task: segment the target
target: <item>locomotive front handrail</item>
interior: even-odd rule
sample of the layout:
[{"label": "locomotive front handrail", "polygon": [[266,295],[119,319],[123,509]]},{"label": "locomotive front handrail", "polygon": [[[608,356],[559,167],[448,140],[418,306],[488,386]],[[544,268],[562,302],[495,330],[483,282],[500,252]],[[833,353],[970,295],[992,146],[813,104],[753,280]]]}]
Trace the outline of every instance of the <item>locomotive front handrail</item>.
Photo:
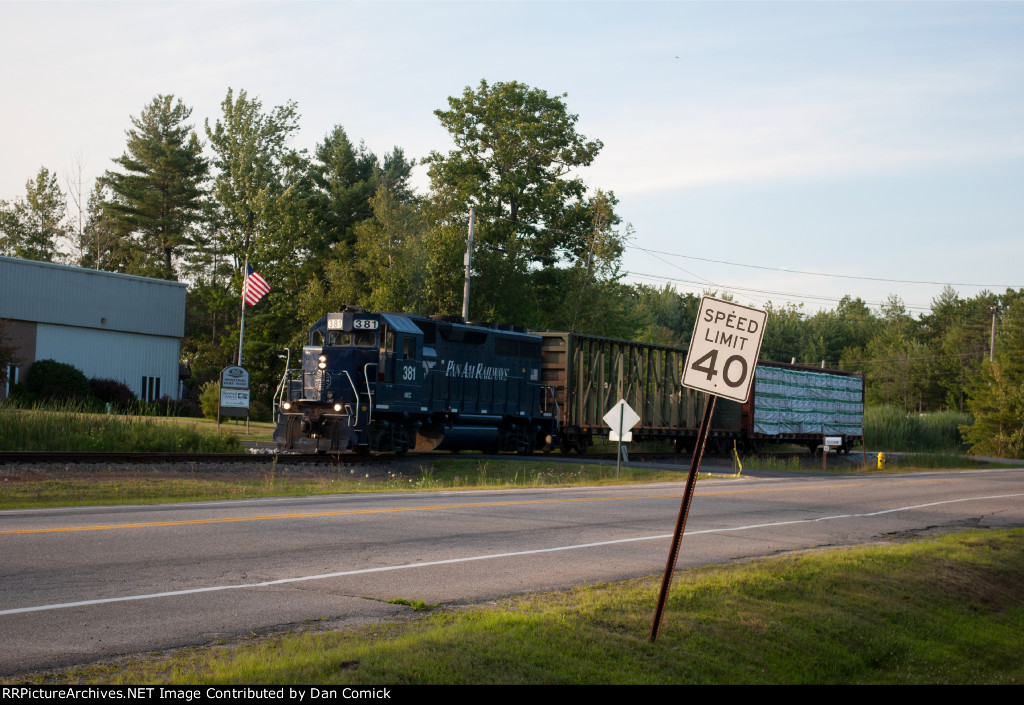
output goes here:
[{"label": "locomotive front handrail", "polygon": [[286,369],[275,391],[273,399],[273,406],[274,422],[277,423],[280,418],[280,410],[292,378],[292,373],[298,370]]},{"label": "locomotive front handrail", "polygon": [[[342,370],[349,382],[354,394],[355,408],[355,418],[352,424],[353,427],[357,426],[359,415],[358,411],[359,401],[358,403],[359,396],[353,381],[347,370]],[[351,416],[350,412],[349,416]]]},{"label": "locomotive front handrail", "polygon": [[[373,403],[373,396],[369,380],[369,367],[379,367],[378,363],[366,363],[364,366],[364,377],[366,384],[366,392],[368,399],[368,424],[372,423]],[[358,394],[357,396],[357,405],[358,403]]]}]

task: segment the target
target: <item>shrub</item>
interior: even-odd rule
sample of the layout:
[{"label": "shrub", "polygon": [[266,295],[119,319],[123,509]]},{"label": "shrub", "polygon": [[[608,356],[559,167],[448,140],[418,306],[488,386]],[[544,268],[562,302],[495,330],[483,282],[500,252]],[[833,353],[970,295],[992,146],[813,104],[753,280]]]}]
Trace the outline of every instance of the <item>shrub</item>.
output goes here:
[{"label": "shrub", "polygon": [[34,362],[29,369],[26,378],[26,386],[30,392],[44,399],[63,398],[86,398],[90,393],[90,387],[89,382],[84,373],[72,365],[49,359]]},{"label": "shrub", "polygon": [[272,409],[269,405],[262,401],[253,399],[250,399],[250,419],[254,421],[273,421],[273,416]]},{"label": "shrub", "polygon": [[101,378],[92,378],[89,380],[90,394],[105,403],[109,403],[114,406],[121,408],[125,408],[135,399],[135,395],[131,391],[127,385],[120,381],[111,379]]},{"label": "shrub", "polygon": [[201,387],[200,398],[199,402],[204,417],[214,420],[218,417],[220,398],[220,388],[219,381],[209,381]]},{"label": "shrub", "polygon": [[38,396],[28,391],[24,383],[19,382],[12,385],[10,389],[7,401],[11,404],[22,407],[30,407],[38,402]]}]

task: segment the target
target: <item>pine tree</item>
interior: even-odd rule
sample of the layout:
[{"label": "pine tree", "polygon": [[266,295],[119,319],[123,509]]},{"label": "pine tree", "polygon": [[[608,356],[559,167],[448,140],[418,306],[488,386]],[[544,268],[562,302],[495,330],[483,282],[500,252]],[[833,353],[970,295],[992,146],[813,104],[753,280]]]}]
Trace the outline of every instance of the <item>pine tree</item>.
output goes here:
[{"label": "pine tree", "polygon": [[55,174],[42,167],[35,178],[27,181],[25,198],[12,203],[0,202],[0,252],[24,259],[51,261],[60,259],[59,245],[71,234],[65,221],[66,211],[66,200]]},{"label": "pine tree", "polygon": [[204,183],[208,174],[208,165],[202,154],[202,146],[191,125],[185,124],[192,112],[179,98],[176,102],[173,95],[159,95],[136,117],[130,118],[134,128],[127,131],[127,151],[114,161],[123,171],[107,171],[101,182],[110,189],[112,198],[103,204],[104,213],[111,228],[123,238],[133,241],[143,253],[143,262],[133,262],[130,268],[134,273],[154,275],[169,279],[177,278],[176,260],[185,257],[200,244],[201,234],[198,229],[203,220]]}]

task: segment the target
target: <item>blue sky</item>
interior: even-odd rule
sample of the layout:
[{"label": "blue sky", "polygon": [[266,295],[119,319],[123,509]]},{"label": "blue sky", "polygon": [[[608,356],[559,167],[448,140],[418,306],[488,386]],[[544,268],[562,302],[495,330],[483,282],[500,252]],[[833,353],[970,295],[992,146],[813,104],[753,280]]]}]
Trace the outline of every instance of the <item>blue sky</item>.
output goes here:
[{"label": "blue sky", "polygon": [[[0,199],[18,198],[41,165],[64,175],[81,156],[89,182],[122,153],[128,121],[159,93],[173,93],[194,108],[193,121],[215,120],[228,86],[261,98],[266,108],[294,99],[303,118],[294,146],[311,149],[336,124],[379,154],[397,145],[416,158],[452,145],[432,112],[469,84],[516,80],[566,97],[582,134],[604,141],[604,151],[583,175],[591,186],[614,191],[636,235],[623,263],[630,280],[733,292],[742,304],[801,302],[812,312],[848,293],[875,304],[896,293],[917,313],[949,282],[966,297],[987,287],[1024,286],[1024,3],[1014,2],[154,2],[0,2],[0,66],[4,110],[0,111]],[[844,275],[848,278],[794,274],[794,270]],[[864,277],[933,283],[874,282]],[[707,260],[756,265],[767,269],[718,264]],[[425,191],[425,174],[419,169],[417,185]]]}]

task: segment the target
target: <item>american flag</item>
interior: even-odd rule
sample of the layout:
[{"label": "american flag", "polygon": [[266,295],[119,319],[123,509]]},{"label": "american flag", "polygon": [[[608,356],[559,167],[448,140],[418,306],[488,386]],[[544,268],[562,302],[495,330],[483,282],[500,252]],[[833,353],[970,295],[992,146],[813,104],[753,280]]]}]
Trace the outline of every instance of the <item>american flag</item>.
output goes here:
[{"label": "american flag", "polygon": [[243,287],[243,297],[248,305],[253,306],[272,289],[265,280],[253,269],[251,265],[246,264],[247,273]]}]

